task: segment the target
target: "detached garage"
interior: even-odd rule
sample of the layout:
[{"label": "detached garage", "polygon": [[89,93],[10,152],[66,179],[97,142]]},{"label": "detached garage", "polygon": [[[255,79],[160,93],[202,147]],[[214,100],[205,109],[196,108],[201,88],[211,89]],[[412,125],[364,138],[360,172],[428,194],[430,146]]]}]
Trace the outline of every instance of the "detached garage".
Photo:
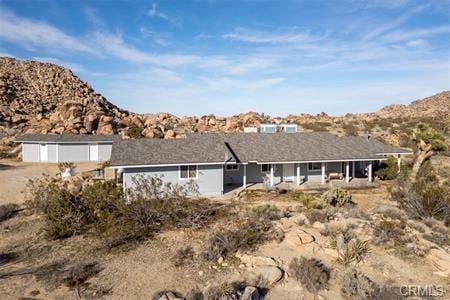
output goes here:
[{"label": "detached garage", "polygon": [[120,138],[116,135],[105,136],[101,135],[71,135],[65,134],[61,135],[27,134],[18,138],[15,142],[22,143],[22,160],[26,162],[48,162],[52,163],[67,162],[107,161],[110,160],[112,144],[115,140]]}]

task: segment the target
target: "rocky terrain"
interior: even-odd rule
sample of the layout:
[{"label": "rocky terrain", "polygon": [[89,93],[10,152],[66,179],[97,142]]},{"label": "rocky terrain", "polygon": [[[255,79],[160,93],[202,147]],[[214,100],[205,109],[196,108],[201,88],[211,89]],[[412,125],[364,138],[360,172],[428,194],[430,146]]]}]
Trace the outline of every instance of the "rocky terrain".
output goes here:
[{"label": "rocky terrain", "polygon": [[398,144],[400,132],[389,132],[376,123],[383,123],[382,119],[395,119],[408,117],[409,121],[419,118],[439,119],[449,114],[450,100],[450,92],[446,91],[424,99],[415,101],[408,105],[390,105],[375,113],[359,114],[348,114],[343,117],[335,117],[322,113],[314,116],[308,114],[290,115],[284,118],[272,117],[263,113],[249,112],[229,117],[220,117],[212,115],[201,116],[179,117],[167,113],[145,114],[137,114],[118,108],[101,95],[95,92],[91,86],[77,77],[69,70],[53,64],[33,61],[22,61],[11,58],[1,57],[0,62],[0,135],[7,139],[2,143],[7,145],[16,135],[24,133],[39,133],[60,134],[64,133],[85,134],[99,134],[106,135],[118,133],[124,136],[170,138],[181,137],[187,132],[241,132],[245,126],[257,126],[261,123],[272,122],[286,122],[299,124],[302,131],[326,130],[339,134],[370,134]]}]

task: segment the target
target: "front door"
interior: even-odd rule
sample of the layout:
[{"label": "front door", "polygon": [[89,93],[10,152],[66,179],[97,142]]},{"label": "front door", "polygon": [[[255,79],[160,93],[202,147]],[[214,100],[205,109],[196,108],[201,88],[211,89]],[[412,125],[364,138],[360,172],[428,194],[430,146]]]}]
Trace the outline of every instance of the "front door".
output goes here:
[{"label": "front door", "polygon": [[98,161],[98,145],[96,144],[89,144],[89,160],[92,161]]},{"label": "front door", "polygon": [[295,164],[284,164],[283,167],[283,180],[286,182],[294,182],[295,180]]},{"label": "front door", "polygon": [[39,152],[40,154],[40,161],[48,161],[48,149],[47,144],[40,144]]}]

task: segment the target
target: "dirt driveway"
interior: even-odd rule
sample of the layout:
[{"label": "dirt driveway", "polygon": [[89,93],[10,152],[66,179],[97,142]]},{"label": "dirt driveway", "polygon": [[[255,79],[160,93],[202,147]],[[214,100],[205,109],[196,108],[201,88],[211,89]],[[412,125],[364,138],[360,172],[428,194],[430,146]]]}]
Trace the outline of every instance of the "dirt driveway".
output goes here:
[{"label": "dirt driveway", "polygon": [[[13,203],[22,204],[24,200],[23,192],[29,179],[34,179],[42,176],[43,173],[54,175],[58,172],[57,164],[43,163],[36,163],[24,162],[16,160],[0,160],[0,204]],[[91,170],[97,167],[99,163],[89,162],[85,163],[76,163],[76,172]]]}]

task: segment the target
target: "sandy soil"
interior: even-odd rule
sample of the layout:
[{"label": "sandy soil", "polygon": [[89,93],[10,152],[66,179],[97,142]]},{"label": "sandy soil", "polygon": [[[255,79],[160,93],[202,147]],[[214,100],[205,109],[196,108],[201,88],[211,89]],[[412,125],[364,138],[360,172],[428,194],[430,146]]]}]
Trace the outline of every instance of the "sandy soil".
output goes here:
[{"label": "sandy soil", "polygon": [[[57,164],[24,162],[17,160],[0,160],[0,204],[13,203],[22,204],[24,200],[23,192],[29,179],[34,179],[40,177],[44,173],[51,175],[58,173],[58,168]],[[88,162],[86,163],[76,163],[77,168],[76,170],[81,172],[93,169],[99,164]]]},{"label": "sandy soil", "polygon": [[[239,268],[240,261],[226,260],[228,266],[221,266],[215,263],[206,263],[198,258],[192,263],[182,268],[174,267],[172,258],[176,250],[182,246],[191,245],[198,255],[204,246],[209,228],[201,230],[183,230],[165,232],[127,251],[113,251],[99,250],[99,240],[92,236],[77,236],[60,241],[52,241],[45,238],[43,218],[24,210],[15,217],[0,224],[0,254],[9,253],[18,253],[19,257],[9,262],[2,261],[0,256],[0,274],[16,270],[23,271],[57,261],[64,261],[69,265],[83,261],[98,261],[103,269],[97,276],[89,280],[89,286],[96,290],[100,287],[112,290],[105,298],[110,299],[150,299],[153,293],[163,290],[173,290],[184,293],[195,287],[203,288],[209,284],[215,284],[245,278],[248,274],[247,268]],[[425,258],[403,259],[391,251],[371,244],[370,253],[356,267],[379,284],[387,283],[397,286],[405,284],[442,285],[449,291],[449,278],[441,277],[434,274],[435,269]],[[273,241],[260,246],[252,255],[271,257],[280,262],[283,270],[287,271],[292,258],[302,256],[319,259],[332,269],[328,290],[319,292],[323,299],[342,299],[340,289],[346,269],[336,261],[333,250],[327,246],[327,237],[321,235],[315,227],[305,225],[300,228],[315,237],[315,242],[301,245],[286,236],[281,243]],[[48,164],[33,164],[10,161],[0,161],[0,203],[11,202],[21,203],[23,199],[19,191],[24,188],[27,179],[41,176],[42,172],[53,173],[57,172],[57,166]],[[24,297],[44,299],[76,299],[75,293],[64,286],[53,289],[33,275],[24,275],[0,278],[0,299],[18,299]],[[390,183],[382,183],[379,188],[352,190],[353,199],[359,209],[369,212],[382,205],[390,204],[387,189]],[[319,299],[307,291],[286,272],[284,278],[269,290],[266,299]],[[244,210],[250,207],[265,204],[272,204],[281,208],[295,208],[300,204],[292,200],[288,194],[257,192],[247,199],[242,200],[236,204]],[[294,230],[299,229],[294,217],[275,221],[286,228]],[[94,168],[95,164],[79,164],[79,171]],[[362,228],[363,236],[366,228]]]}]

